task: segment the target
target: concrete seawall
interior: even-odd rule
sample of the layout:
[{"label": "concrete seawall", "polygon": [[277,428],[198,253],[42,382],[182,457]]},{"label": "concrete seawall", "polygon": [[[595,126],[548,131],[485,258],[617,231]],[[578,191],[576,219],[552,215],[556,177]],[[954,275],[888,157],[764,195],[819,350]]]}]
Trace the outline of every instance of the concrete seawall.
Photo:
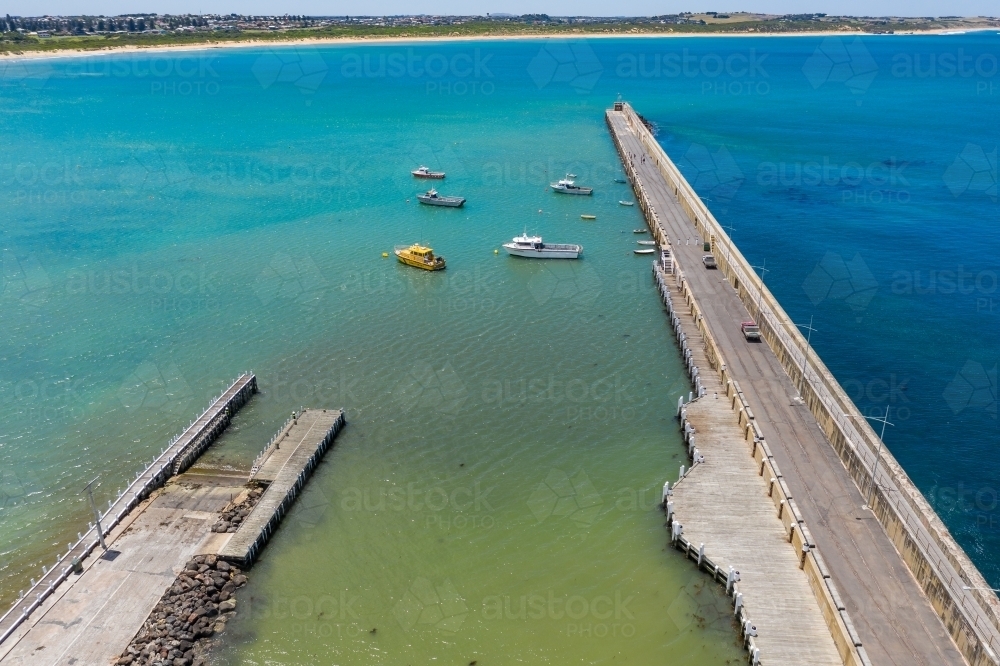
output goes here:
[{"label": "concrete seawall", "polygon": [[[878,446],[878,437],[837,382],[771,294],[756,277],[750,266],[629,105],[623,103],[619,111],[642,146],[647,161],[652,163],[695,228],[711,246],[722,273],[749,313],[757,319],[763,336],[848,473],[863,495],[870,490]],[[958,546],[936,514],[887,450],[883,448],[879,462],[872,511],[968,663],[975,664],[997,664],[1000,603],[991,592],[966,588],[989,587],[963,550]],[[753,452],[763,460],[773,459],[762,446]],[[747,417],[748,432],[757,427],[752,417]],[[754,440],[764,440],[759,430],[752,433]],[[781,487],[789,496],[789,508],[793,506],[789,489]],[[781,477],[777,470],[774,476],[781,486]],[[826,567],[816,566],[821,577]],[[725,375],[727,369],[723,366],[718,369]],[[643,210],[650,216],[647,204]]]}]

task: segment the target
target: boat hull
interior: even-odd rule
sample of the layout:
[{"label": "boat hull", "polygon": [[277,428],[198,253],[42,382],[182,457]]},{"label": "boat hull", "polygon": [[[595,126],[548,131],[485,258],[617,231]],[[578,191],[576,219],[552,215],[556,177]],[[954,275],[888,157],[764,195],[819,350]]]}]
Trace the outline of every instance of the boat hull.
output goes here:
[{"label": "boat hull", "polygon": [[463,206],[465,202],[465,198],[450,198],[440,197],[434,198],[422,196],[417,196],[418,200],[421,204],[434,206],[449,207],[459,207]]},{"label": "boat hull", "polygon": [[583,250],[582,246],[576,245],[556,245],[539,249],[519,247],[512,244],[504,244],[503,246],[508,255],[536,259],[577,259]]},{"label": "boat hull", "polygon": [[397,251],[393,251],[400,263],[417,268],[429,271],[445,270],[446,263],[443,259],[439,262],[429,264],[423,261],[408,256]]},{"label": "boat hull", "polygon": [[423,173],[411,172],[414,177],[421,179],[438,180],[442,180],[446,177],[444,173],[431,173],[425,174]]},{"label": "boat hull", "polygon": [[564,194],[577,195],[592,195],[593,189],[591,188],[581,187],[577,188],[575,187],[570,189],[558,187],[553,185],[552,188],[555,192]]}]

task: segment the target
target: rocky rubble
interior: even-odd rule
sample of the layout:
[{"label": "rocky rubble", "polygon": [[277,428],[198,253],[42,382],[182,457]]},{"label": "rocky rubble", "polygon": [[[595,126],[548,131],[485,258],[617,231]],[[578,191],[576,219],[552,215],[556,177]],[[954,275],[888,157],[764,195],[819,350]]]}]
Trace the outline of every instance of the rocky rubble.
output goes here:
[{"label": "rocky rubble", "polygon": [[167,590],[127,649],[117,661],[119,666],[200,666],[205,664],[209,638],[224,629],[227,621],[235,612],[236,602],[233,592],[247,583],[247,578],[239,569],[211,555],[194,557]]},{"label": "rocky rubble", "polygon": [[210,530],[214,532],[229,533],[235,532],[262,496],[264,490],[260,488],[252,488],[241,493],[220,512],[220,518]]}]

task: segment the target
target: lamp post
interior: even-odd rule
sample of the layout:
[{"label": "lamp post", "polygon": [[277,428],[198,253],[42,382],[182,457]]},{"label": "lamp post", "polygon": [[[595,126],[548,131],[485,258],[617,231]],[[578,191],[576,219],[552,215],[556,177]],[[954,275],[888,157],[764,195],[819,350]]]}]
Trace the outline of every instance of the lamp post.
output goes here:
[{"label": "lamp post", "polygon": [[87,492],[91,506],[95,516],[95,523],[98,536],[101,547],[107,552],[108,549],[104,539],[103,532],[100,521],[101,515],[96,506],[92,492],[93,485],[98,479],[96,478],[86,485],[85,490]]},{"label": "lamp post", "polygon": [[800,397],[803,392],[805,381],[806,366],[808,361],[808,354],[811,343],[811,333],[819,330],[812,327],[813,319],[813,315],[811,315],[809,325],[797,324],[795,325],[805,329],[808,331],[807,336],[807,346],[803,352],[802,371],[802,375],[800,389],[799,387]]},{"label": "lamp post", "polygon": [[766,269],[766,259],[762,261],[762,266],[750,266],[755,270],[759,269],[761,272],[758,293],[758,326],[760,326],[762,322],[762,295],[764,284],[764,274],[770,269]]},{"label": "lamp post", "polygon": [[[864,415],[864,418],[883,423],[879,439],[879,443],[876,455],[876,458],[868,491],[868,498],[862,508],[871,510],[871,504],[873,496],[877,473],[881,457],[881,452],[884,442],[884,433],[887,425],[895,425],[888,422],[888,416],[890,408],[887,404],[885,417],[875,417]],[[844,414],[846,416],[854,418],[854,415]]]}]

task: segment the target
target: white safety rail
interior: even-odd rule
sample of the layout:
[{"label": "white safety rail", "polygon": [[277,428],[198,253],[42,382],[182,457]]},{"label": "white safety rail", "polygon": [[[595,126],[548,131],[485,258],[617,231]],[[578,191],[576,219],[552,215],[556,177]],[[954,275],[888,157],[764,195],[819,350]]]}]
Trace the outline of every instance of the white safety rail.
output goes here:
[{"label": "white safety rail", "polygon": [[[142,471],[138,472],[134,480],[108,503],[108,508],[100,517],[103,536],[109,535],[131,511],[172,475],[175,462],[201,434],[225,410],[242,406],[257,389],[256,376],[251,372],[243,374],[211,402],[210,406],[181,433],[172,438],[158,456]],[[72,559],[84,560],[100,543],[96,526],[90,523],[86,532],[78,535],[78,540],[69,546],[67,552],[59,556],[51,569],[43,565],[43,574],[37,582],[33,580],[30,589],[21,592],[18,599],[0,619],[0,643],[4,642],[72,573]]]}]

